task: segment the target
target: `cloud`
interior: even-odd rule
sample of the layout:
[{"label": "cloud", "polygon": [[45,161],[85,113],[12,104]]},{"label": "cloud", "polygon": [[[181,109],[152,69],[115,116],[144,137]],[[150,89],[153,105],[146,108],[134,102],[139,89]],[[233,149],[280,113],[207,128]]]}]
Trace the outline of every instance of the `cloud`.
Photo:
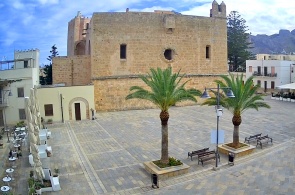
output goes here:
[{"label": "cloud", "polygon": [[44,5],[47,4],[58,4],[59,2],[59,0],[38,0],[40,4]]},{"label": "cloud", "polygon": [[4,46],[11,46],[17,41],[20,36],[18,33],[11,31],[10,31],[6,33],[6,37],[4,41],[2,42],[4,42]]},{"label": "cloud", "polygon": [[14,0],[12,4],[13,8],[18,9],[16,10],[23,9],[25,7],[24,4],[17,0],[15,0],[15,2]]}]

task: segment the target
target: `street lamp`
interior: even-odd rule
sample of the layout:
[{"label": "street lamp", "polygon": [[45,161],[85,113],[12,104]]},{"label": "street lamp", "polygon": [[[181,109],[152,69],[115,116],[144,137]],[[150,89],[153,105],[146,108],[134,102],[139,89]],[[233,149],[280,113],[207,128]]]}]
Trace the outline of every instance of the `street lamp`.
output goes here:
[{"label": "street lamp", "polygon": [[216,170],[218,166],[218,142],[219,132],[218,134],[219,128],[219,118],[222,114],[222,108],[220,108],[220,89],[227,89],[226,96],[230,98],[236,97],[235,96],[232,91],[230,87],[220,87],[220,84],[218,84],[217,88],[205,88],[205,90],[202,95],[201,98],[207,98],[205,99],[211,98],[207,92],[207,89],[212,91],[217,89],[216,97],[217,103],[216,107],[217,121],[217,126],[216,147]]},{"label": "street lamp", "polygon": [[[4,118],[4,129],[7,134],[7,140],[8,138],[7,143],[9,143],[10,142],[8,134],[9,130],[10,129],[6,129],[7,127],[6,122],[6,118],[5,107],[3,110],[4,114],[3,112]],[[5,101],[5,96],[7,92],[9,92],[8,95],[8,96],[12,96],[12,94],[11,90],[2,90],[3,95],[2,98],[3,96],[3,101],[1,102],[5,103],[5,102],[4,99]]]}]

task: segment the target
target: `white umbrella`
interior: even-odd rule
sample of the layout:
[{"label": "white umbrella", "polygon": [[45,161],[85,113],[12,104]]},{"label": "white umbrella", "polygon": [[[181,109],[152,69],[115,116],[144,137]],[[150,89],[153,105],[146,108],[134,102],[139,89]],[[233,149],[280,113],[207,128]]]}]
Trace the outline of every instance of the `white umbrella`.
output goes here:
[{"label": "white umbrella", "polygon": [[31,103],[30,107],[31,111],[32,113],[35,107],[35,102],[34,97],[35,99],[34,90],[32,87],[30,90],[30,98],[29,96]]},{"label": "white umbrella", "polygon": [[34,90],[32,87],[30,90],[30,94],[31,108],[32,116],[34,129],[34,133],[37,139],[37,140],[36,144],[40,145],[39,130],[39,126],[41,126],[37,123],[39,123],[38,120],[36,104],[35,104],[36,102]]},{"label": "white umbrella", "polygon": [[[26,111],[26,115],[27,119],[28,129],[30,144],[31,153],[33,157],[34,165],[34,170],[36,174],[38,180],[42,181],[43,183],[43,179],[45,176],[42,168],[42,164],[40,160],[39,151],[37,146],[36,143],[38,143],[38,139],[40,145],[39,131],[39,127],[36,125],[32,125],[36,123],[36,116],[32,116],[31,109],[31,104],[33,104],[29,98],[25,98]],[[38,135],[36,136],[35,137],[35,132]]]},{"label": "white umbrella", "polygon": [[36,116],[37,116],[39,129],[43,128],[42,127],[41,119],[40,110],[38,98],[37,96],[38,96],[37,90],[37,86],[35,86],[34,89],[35,100],[35,104]]},{"label": "white umbrella", "polygon": [[42,166],[42,163],[41,165],[37,164],[35,164],[34,169],[35,167],[35,172],[38,180],[42,182],[43,184],[43,178],[44,180],[45,176]]},{"label": "white umbrella", "polygon": [[25,107],[26,121],[27,127],[29,123],[29,122],[33,120],[32,119],[30,108],[31,103],[29,97],[25,97]]},{"label": "white umbrella", "polygon": [[33,157],[34,165],[34,170],[36,174],[37,178],[39,181],[43,181],[44,176],[45,178],[44,172],[42,166],[42,164],[40,160],[39,152],[38,148],[36,144],[32,144],[34,145],[31,148],[31,153]]},{"label": "white umbrella", "polygon": [[289,83],[291,84],[280,85],[282,86],[277,86],[277,88],[282,89],[295,89],[295,83]]}]

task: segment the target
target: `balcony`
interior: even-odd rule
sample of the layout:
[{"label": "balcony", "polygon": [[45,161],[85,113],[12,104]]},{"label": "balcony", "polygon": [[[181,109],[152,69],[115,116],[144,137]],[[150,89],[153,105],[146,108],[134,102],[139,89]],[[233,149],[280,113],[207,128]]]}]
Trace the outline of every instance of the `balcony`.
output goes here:
[{"label": "balcony", "polygon": [[277,73],[263,73],[255,71],[254,71],[252,75],[254,76],[258,76],[273,77],[277,77]]},{"label": "balcony", "polygon": [[5,98],[0,98],[0,108],[6,107],[9,106],[7,98],[3,99]]}]

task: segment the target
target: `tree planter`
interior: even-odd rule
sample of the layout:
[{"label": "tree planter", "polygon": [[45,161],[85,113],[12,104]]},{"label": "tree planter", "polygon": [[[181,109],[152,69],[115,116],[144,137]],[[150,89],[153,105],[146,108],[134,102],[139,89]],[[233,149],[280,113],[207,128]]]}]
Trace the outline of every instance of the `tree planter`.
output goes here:
[{"label": "tree planter", "polygon": [[149,161],[143,163],[146,171],[149,173],[158,175],[158,179],[160,180],[164,180],[172,177],[182,175],[188,173],[189,166],[183,163],[183,165],[167,167],[168,168],[160,168],[151,161]]}]

